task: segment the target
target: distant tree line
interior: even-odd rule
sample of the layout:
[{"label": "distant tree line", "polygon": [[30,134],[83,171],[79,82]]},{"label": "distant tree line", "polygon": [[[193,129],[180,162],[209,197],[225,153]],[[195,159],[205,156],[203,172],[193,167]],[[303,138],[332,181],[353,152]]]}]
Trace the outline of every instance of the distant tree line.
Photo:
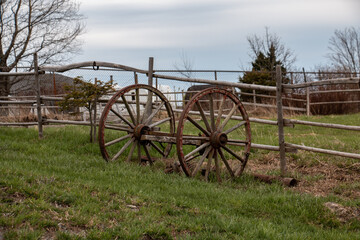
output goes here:
[{"label": "distant tree line", "polygon": [[[250,36],[247,38],[249,45],[251,58],[253,59],[251,63],[251,71],[247,72],[242,76],[239,77],[239,81],[244,83],[265,85],[276,86],[276,81],[274,75],[276,65],[280,65],[284,76],[283,80],[286,84],[290,80],[285,77],[288,70],[294,70],[294,64],[296,60],[294,53],[291,49],[287,48],[278,35],[269,32],[269,28],[266,28],[263,36],[256,35]],[[328,48],[329,52],[327,56],[331,65],[317,66],[315,71],[319,71],[319,78],[324,78],[334,76],[332,73],[342,73],[342,75],[337,74],[337,76],[360,76],[360,28],[351,27],[341,30],[335,30],[334,35],[330,38]]]}]

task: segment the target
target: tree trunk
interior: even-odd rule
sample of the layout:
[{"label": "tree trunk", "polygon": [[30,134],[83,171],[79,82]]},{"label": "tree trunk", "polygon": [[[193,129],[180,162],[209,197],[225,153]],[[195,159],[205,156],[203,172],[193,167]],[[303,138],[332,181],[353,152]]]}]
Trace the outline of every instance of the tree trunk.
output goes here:
[{"label": "tree trunk", "polygon": [[89,111],[89,115],[90,127],[90,142],[93,143],[93,125],[92,114],[92,110],[90,107]]},{"label": "tree trunk", "polygon": [[[0,97],[6,97],[10,94],[10,90],[9,77],[7,76],[0,76]],[[9,114],[9,109],[7,108],[0,108],[0,116],[8,116]],[[5,107],[8,105],[6,104],[0,104],[0,107]]]},{"label": "tree trunk", "polygon": [[92,115],[94,116],[93,119],[93,142],[96,142],[97,140],[96,131],[97,121],[96,123],[97,119],[97,99],[95,99],[93,110],[94,114]]}]

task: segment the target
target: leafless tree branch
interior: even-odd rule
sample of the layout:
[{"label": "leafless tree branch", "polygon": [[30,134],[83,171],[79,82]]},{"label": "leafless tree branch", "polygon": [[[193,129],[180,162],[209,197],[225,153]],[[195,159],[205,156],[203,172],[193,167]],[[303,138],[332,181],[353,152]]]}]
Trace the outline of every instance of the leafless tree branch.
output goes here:
[{"label": "leafless tree branch", "polygon": [[[39,65],[48,64],[57,64],[69,60],[72,54],[80,52],[81,43],[78,38],[84,31],[84,16],[79,13],[79,4],[74,0],[1,0],[0,6],[0,70],[8,72],[18,66],[32,65],[33,58],[33,54],[37,52]],[[0,90],[1,94],[7,93],[11,82],[3,78],[0,82]]]},{"label": "leafless tree branch", "polygon": [[247,37],[248,42],[250,47],[250,54],[249,54],[252,59],[256,59],[261,52],[266,55],[270,50],[271,47],[274,47],[277,59],[281,61],[286,69],[291,70],[292,66],[296,60],[296,56],[294,55],[293,51],[286,47],[279,36],[274,33],[270,33],[268,26],[265,29],[265,35],[261,36],[255,34]]},{"label": "leafless tree branch", "polygon": [[[193,60],[189,59],[189,58],[185,52],[183,50],[180,56],[180,62],[181,63],[177,62],[174,64],[174,68],[182,75],[187,78],[191,78],[193,75],[193,71],[192,73],[193,67]],[[184,71],[185,70],[187,71]]]},{"label": "leafless tree branch", "polygon": [[356,29],[355,27],[350,27],[343,30],[335,30],[334,35],[330,38],[329,43],[329,48],[330,52],[327,57],[335,68],[345,70],[343,71],[355,72],[359,74],[360,70],[360,28]]}]

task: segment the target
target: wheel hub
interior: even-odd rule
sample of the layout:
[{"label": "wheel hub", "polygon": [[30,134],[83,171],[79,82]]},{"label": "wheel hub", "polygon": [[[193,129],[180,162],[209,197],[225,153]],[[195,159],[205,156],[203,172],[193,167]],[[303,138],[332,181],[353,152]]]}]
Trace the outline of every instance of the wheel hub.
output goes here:
[{"label": "wheel hub", "polygon": [[227,135],[224,133],[219,132],[215,132],[211,134],[210,139],[210,143],[212,147],[216,148],[220,148],[221,146],[225,146],[228,140]]},{"label": "wheel hub", "polygon": [[140,141],[141,140],[141,136],[147,132],[145,131],[149,131],[151,129],[147,126],[142,124],[138,124],[134,129],[134,135],[135,139]]}]

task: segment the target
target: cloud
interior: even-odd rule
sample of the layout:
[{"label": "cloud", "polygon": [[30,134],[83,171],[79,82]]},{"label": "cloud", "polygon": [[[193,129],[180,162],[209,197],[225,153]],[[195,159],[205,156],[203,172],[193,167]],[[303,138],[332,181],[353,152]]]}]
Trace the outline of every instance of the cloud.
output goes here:
[{"label": "cloud", "polygon": [[137,54],[154,50],[162,51],[162,56],[166,55],[165,50],[172,51],[172,55],[177,57],[182,48],[194,54],[202,54],[207,57],[196,56],[197,59],[208,59],[209,53],[214,52],[213,57],[219,59],[226,59],[230,52],[240,51],[233,54],[246,55],[247,49],[246,37],[253,34],[263,35],[265,25],[269,26],[271,31],[277,33],[290,48],[311,60],[311,55],[318,55],[312,59],[318,59],[323,56],[329,38],[335,29],[339,29],[349,26],[359,26],[360,18],[357,12],[360,7],[360,0],[247,0],[151,0],[83,0],[81,8],[84,13],[88,17],[87,32],[83,37],[85,41],[84,49],[105,49],[111,53],[111,49],[129,49],[128,53],[136,50]]},{"label": "cloud", "polygon": [[228,4],[220,4],[216,2],[212,4],[201,5],[199,4],[192,5],[182,4],[167,6],[166,10],[162,9],[149,10],[145,7],[134,10],[132,5],[125,8],[120,8],[101,6],[104,10],[98,9],[88,10],[89,17],[88,28],[88,34],[85,35],[87,44],[93,45],[97,43],[106,43],[106,47],[137,47],[142,48],[161,47],[165,48],[178,46],[179,47],[197,46],[201,47],[214,45],[219,40],[229,39],[229,33],[232,23],[230,18],[232,7]]}]

